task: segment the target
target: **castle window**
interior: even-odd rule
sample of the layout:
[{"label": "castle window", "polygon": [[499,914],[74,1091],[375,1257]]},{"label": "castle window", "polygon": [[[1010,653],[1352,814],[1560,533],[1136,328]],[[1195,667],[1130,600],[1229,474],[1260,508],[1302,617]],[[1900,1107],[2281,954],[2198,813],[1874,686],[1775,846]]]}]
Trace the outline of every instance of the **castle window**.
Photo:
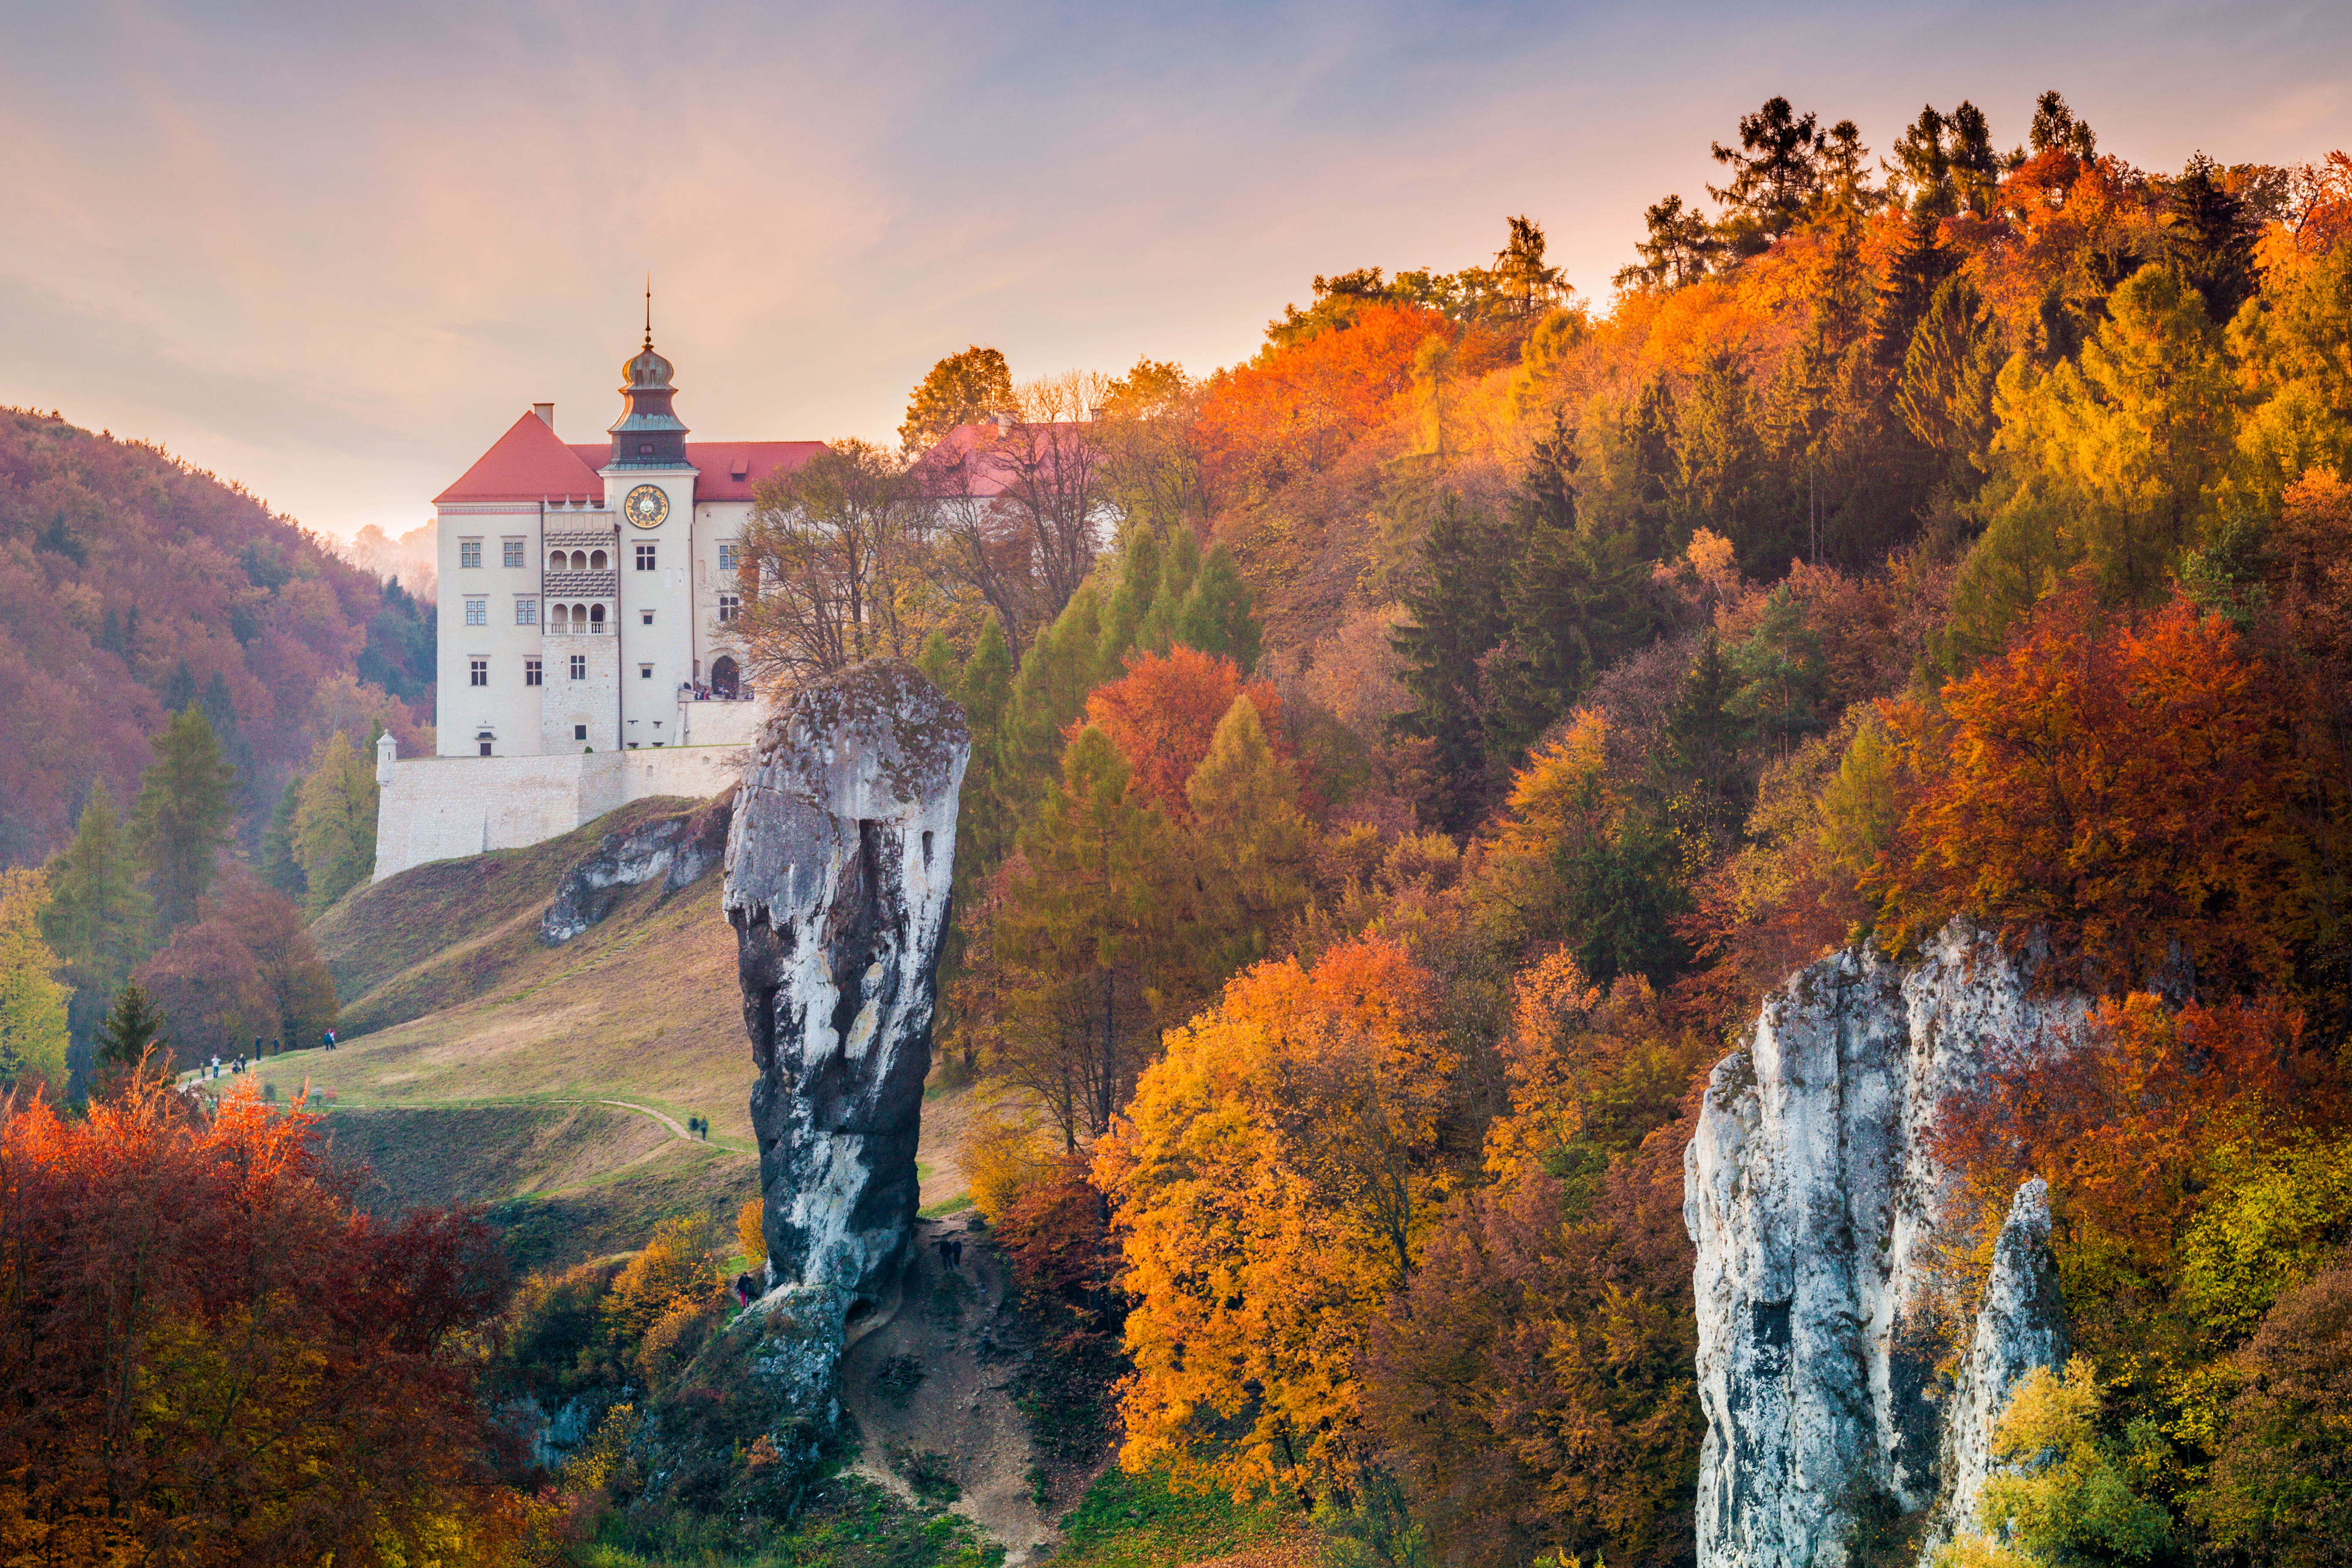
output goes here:
[{"label": "castle window", "polygon": [[469,685],[473,687],[488,687],[488,658],[476,658],[469,661]]},{"label": "castle window", "polygon": [[482,564],[482,541],[478,539],[460,540],[460,567],[467,569],[480,568]]},{"label": "castle window", "polygon": [[548,570],[551,572],[561,572],[567,569],[568,558],[564,552],[558,551],[550,552],[548,560]]},{"label": "castle window", "polygon": [[537,599],[530,597],[519,597],[515,602],[515,624],[521,626],[535,625],[537,620]]},{"label": "castle window", "polygon": [[479,742],[478,754],[483,757],[489,757],[493,755],[493,742],[487,741]]},{"label": "castle window", "polygon": [[650,609],[641,610],[641,624],[646,626],[652,626],[654,622],[654,611]]},{"label": "castle window", "polygon": [[734,621],[740,616],[740,600],[739,595],[731,594],[721,594],[719,598],[718,618],[722,624]]},{"label": "castle window", "polygon": [[542,664],[540,658],[526,658],[525,663],[526,686],[535,688],[542,685]]},{"label": "castle window", "polygon": [[560,604],[550,608],[549,629],[553,635],[567,635],[570,631],[570,606]]},{"label": "castle window", "polygon": [[[600,635],[604,631],[605,613],[605,606],[600,604],[588,607],[591,635]],[[577,619],[577,613],[575,609],[575,622]]]},{"label": "castle window", "polygon": [[584,655],[571,655],[569,664],[570,679],[573,680],[583,680],[586,676],[586,658]]},{"label": "castle window", "polygon": [[502,540],[502,565],[510,568],[521,568],[525,563],[524,553],[525,541],[520,537]]},{"label": "castle window", "polygon": [[640,674],[641,679],[650,680],[653,677],[654,671],[654,666],[648,663],[640,665]]},{"label": "castle window", "polygon": [[720,572],[733,574],[738,569],[738,544],[732,542],[722,542],[718,546],[718,565]]},{"label": "castle window", "polygon": [[656,570],[656,545],[650,542],[637,543],[635,548],[635,569],[642,572]]},{"label": "castle window", "polygon": [[588,569],[602,571],[607,568],[608,561],[605,551],[598,550],[591,554],[588,563]]},{"label": "castle window", "polygon": [[471,626],[487,626],[487,598],[467,598],[465,602],[465,625]]}]

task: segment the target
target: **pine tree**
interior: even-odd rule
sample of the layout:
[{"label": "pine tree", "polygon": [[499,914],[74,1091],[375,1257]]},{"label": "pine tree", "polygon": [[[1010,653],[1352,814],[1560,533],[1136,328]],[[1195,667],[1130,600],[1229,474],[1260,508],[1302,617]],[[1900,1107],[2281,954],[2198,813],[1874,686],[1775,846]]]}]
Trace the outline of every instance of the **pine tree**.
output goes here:
[{"label": "pine tree", "polygon": [[135,1068],[151,1047],[163,1054],[169,1047],[161,1033],[167,1020],[154,1008],[143,987],[134,978],[123,984],[98,1029],[97,1057],[100,1063],[119,1069]]},{"label": "pine tree", "polygon": [[1536,489],[1515,503],[1521,516],[1521,554],[1504,586],[1510,640],[1518,656],[1495,669],[1486,723],[1487,753],[1499,765],[1508,765],[1581,696],[1601,670],[1621,655],[1645,644],[1659,627],[1660,616],[1647,592],[1649,568],[1630,531],[1613,532],[1577,523],[1572,492],[1565,487]]},{"label": "pine tree", "polygon": [[295,853],[294,832],[303,779],[299,775],[289,780],[272,813],[261,841],[259,872],[263,881],[292,900],[301,900],[307,895],[307,878]]},{"label": "pine tree", "polygon": [[1208,963],[1203,978],[1209,985],[1268,955],[1307,899],[1307,875],[1313,846],[1313,832],[1299,806],[1297,779],[1268,744],[1258,710],[1247,696],[1236,698],[1216,730],[1208,752],[1185,788],[1192,816],[1193,866],[1203,889],[1200,918],[1191,927]]},{"label": "pine tree", "polygon": [[17,1089],[39,1083],[60,1094],[68,1084],[68,988],[55,980],[58,958],[41,936],[38,916],[47,899],[46,874],[37,869],[16,868],[0,871],[0,1089]]},{"label": "pine tree", "polygon": [[1880,292],[1875,327],[1875,352],[1878,363],[1890,368],[1902,366],[1915,331],[1928,312],[1939,287],[1958,271],[1962,258],[1958,250],[1940,242],[1940,219],[1933,208],[1922,205],[1914,209],[1902,247],[1889,261],[1887,279]]},{"label": "pine tree", "polygon": [[222,763],[220,749],[202,709],[192,701],[177,712],[155,743],[156,762],[147,772],[132,816],[131,837],[141,862],[149,873],[155,907],[155,935],[161,938],[197,917],[196,902],[213,885],[218,850],[227,844],[235,773]]},{"label": "pine tree", "polygon": [[1209,552],[1174,617],[1175,640],[1200,651],[1232,658],[1245,676],[1254,668],[1261,649],[1261,631],[1252,611],[1251,595],[1224,544],[1219,543]]},{"label": "pine tree", "polygon": [[311,755],[310,771],[301,783],[293,830],[294,852],[306,878],[307,907],[315,916],[373,874],[379,789],[372,769],[339,731],[320,743]]}]

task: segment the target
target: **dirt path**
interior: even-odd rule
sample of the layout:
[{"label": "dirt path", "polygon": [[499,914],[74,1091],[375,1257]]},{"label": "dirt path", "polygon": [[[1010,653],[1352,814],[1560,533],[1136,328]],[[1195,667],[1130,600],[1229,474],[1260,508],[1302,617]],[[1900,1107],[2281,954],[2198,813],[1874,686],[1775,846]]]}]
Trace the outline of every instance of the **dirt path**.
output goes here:
[{"label": "dirt path", "polygon": [[[1043,1561],[1055,1532],[1033,1499],[1031,1475],[1035,1459],[1025,1425],[1008,1391],[1016,1363],[1000,1350],[1006,1272],[982,1232],[961,1215],[916,1224],[915,1254],[897,1300],[852,1328],[853,1339],[842,1361],[842,1394],[864,1440],[856,1471],[904,1498],[916,1495],[916,1482],[950,1476],[961,1493],[951,1506],[1007,1547],[1006,1568]],[[962,1243],[961,1268],[950,1271],[940,1256],[941,1238]]]},{"label": "dirt path", "polygon": [[655,1119],[669,1129],[676,1137],[691,1141],[694,1137],[684,1125],[664,1112],[638,1103],[616,1100],[603,1100],[601,1103],[640,1112]]}]

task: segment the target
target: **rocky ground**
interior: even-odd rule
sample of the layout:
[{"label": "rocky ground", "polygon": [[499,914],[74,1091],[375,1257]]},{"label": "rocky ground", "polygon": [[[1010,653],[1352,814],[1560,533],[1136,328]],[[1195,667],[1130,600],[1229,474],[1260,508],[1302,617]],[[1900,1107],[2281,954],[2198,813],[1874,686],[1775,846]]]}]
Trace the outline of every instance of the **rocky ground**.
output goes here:
[{"label": "rocky ground", "polygon": [[[905,1498],[937,1501],[953,1492],[952,1510],[968,1517],[1006,1547],[1007,1568],[1045,1560],[1056,1534],[1039,1497],[1043,1472],[1009,1386],[1019,1364],[1008,1342],[1007,1270],[970,1214],[918,1222],[915,1256],[894,1299],[856,1324],[841,1368],[844,1402],[863,1442],[856,1470]],[[961,1268],[950,1269],[940,1257],[940,1240],[962,1242]]]}]

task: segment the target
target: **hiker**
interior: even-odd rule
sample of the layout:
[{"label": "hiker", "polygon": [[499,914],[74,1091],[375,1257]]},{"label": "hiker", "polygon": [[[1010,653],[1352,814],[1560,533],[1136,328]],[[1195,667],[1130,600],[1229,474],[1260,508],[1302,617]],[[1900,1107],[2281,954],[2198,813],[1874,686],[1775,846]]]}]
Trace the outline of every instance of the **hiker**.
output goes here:
[{"label": "hiker", "polygon": [[741,1305],[747,1308],[756,1297],[756,1280],[748,1271],[739,1275],[734,1283],[734,1289]]},{"label": "hiker", "polygon": [[211,1056],[209,1078],[216,1079],[220,1072],[221,1059],[216,1052]]},{"label": "hiker", "polygon": [[951,1249],[950,1265],[960,1271],[963,1250],[963,1239],[959,1236],[951,1240],[950,1244]]},{"label": "hiker", "polygon": [[253,1059],[257,1061],[264,1058],[263,1043],[263,1037],[257,1035],[254,1041],[252,1054]]},{"label": "hiker", "polygon": [[942,1236],[936,1242],[942,1266],[951,1270],[955,1268],[953,1245],[949,1237]]}]

